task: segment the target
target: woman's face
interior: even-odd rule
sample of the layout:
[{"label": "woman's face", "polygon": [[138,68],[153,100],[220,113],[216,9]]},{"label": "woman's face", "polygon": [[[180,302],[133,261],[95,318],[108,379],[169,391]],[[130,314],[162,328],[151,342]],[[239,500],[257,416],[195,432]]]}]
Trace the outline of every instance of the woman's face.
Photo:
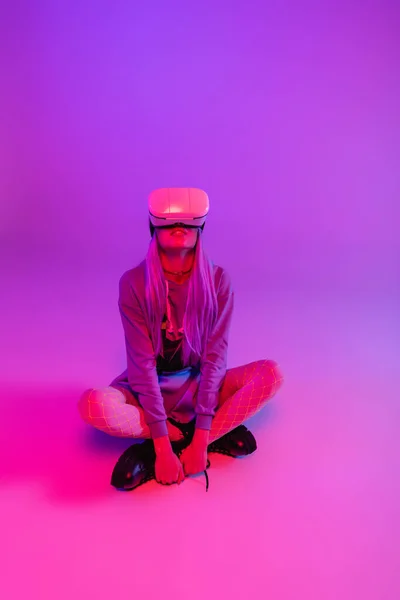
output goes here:
[{"label": "woman's face", "polygon": [[198,235],[198,228],[188,228],[180,225],[176,227],[165,229],[156,227],[155,230],[160,248],[166,253],[176,253],[181,250],[189,250],[194,248],[196,244]]}]

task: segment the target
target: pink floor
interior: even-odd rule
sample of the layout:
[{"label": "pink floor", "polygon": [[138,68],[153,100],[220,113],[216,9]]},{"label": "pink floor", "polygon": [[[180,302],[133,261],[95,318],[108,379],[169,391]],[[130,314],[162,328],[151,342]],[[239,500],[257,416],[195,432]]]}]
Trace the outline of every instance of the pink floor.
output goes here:
[{"label": "pink floor", "polygon": [[124,365],[123,337],[116,305],[117,279],[124,268],[117,265],[105,272],[69,269],[59,272],[28,269],[7,276],[7,289],[12,290],[11,302],[2,301],[4,322],[0,438],[1,597],[7,600],[58,600],[76,598],[289,599],[394,600],[400,597],[399,554],[399,393],[400,389],[398,296],[386,281],[375,287],[369,278],[353,285],[350,279],[330,279],[281,277],[271,289],[261,282],[257,289],[249,287],[242,272],[235,273],[237,302],[231,333],[229,367],[263,357],[278,360],[286,377],[283,388],[264,410],[247,423],[258,440],[258,452],[243,460],[213,455],[211,459],[210,488],[206,494],[204,476],[186,480],[182,486],[163,487],[152,481],[130,494],[116,492],[109,484],[112,467],[129,441],[109,437],[80,422],[76,407],[78,396],[85,387],[106,385]]},{"label": "pink floor", "polygon": [[[116,2],[22,2],[2,2],[0,39],[0,600],[400,600],[400,238],[399,1],[288,1]],[[282,388],[266,407],[248,423],[258,442],[258,451],[242,461],[211,455],[210,488],[206,494],[204,475],[186,480],[182,486],[162,487],[153,481],[131,493],[117,492],[110,484],[111,469],[130,440],[114,439],[83,424],[77,411],[78,398],[85,388],[105,386],[126,367],[123,333],[117,306],[118,281],[123,272],[143,259],[149,242],[147,196],[152,189],[166,186],[199,186],[210,195],[210,210],[203,236],[211,258],[229,271],[236,293],[227,367],[267,358],[277,360],[286,378]]]}]

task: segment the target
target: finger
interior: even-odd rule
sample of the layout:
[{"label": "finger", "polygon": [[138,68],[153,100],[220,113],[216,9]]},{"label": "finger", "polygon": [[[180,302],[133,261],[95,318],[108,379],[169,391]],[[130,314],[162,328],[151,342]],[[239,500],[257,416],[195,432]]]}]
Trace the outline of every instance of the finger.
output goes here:
[{"label": "finger", "polygon": [[178,481],[178,485],[180,485],[185,478],[183,470],[183,469],[182,465],[180,469],[179,468]]},{"label": "finger", "polygon": [[179,459],[179,476],[184,478],[185,477],[184,466],[183,468],[182,456],[180,456]]}]

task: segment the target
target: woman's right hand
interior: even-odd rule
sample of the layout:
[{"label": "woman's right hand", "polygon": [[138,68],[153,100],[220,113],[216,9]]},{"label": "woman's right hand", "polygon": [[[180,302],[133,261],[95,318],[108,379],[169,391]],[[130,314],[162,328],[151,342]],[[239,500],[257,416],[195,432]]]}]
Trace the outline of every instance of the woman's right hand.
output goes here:
[{"label": "woman's right hand", "polygon": [[185,477],[182,464],[176,454],[171,449],[164,452],[157,453],[155,464],[155,474],[157,482],[163,484],[171,484],[176,483],[180,484],[184,479]]}]

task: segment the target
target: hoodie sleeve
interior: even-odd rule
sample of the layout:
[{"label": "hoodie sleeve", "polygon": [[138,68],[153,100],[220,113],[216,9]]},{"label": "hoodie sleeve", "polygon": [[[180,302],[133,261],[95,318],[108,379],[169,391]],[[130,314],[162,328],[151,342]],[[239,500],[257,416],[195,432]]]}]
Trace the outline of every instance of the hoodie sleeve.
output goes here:
[{"label": "hoodie sleeve", "polygon": [[157,438],[168,434],[165,411],[156,368],[156,359],[152,342],[144,318],[143,312],[128,277],[124,273],[119,282],[119,299],[118,304],[124,332],[127,358],[127,375],[129,384],[133,391],[138,394],[138,400],[143,409],[146,422],[150,429],[152,439]]},{"label": "hoodie sleeve", "polygon": [[196,428],[210,430],[212,421],[218,403],[219,391],[226,373],[227,364],[228,336],[233,313],[234,303],[234,293],[231,282],[230,277],[224,269],[221,276],[217,294],[218,306],[218,314],[216,323],[213,331],[208,340],[203,358],[200,364],[200,379],[195,409],[196,415]]}]

